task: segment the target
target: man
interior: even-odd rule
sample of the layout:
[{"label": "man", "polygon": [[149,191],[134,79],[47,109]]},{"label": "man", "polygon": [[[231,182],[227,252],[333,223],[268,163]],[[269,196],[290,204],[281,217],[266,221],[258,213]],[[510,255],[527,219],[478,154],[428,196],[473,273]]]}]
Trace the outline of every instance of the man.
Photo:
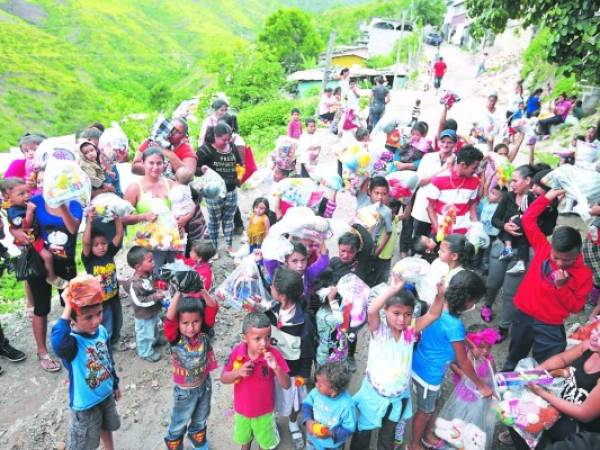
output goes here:
[{"label": "man", "polygon": [[447,216],[453,218],[449,232],[454,233],[465,234],[471,226],[471,222],[477,222],[477,214],[478,192],[480,181],[476,173],[483,158],[483,154],[475,147],[467,145],[457,153],[456,162],[451,169],[446,170],[432,179],[430,188],[427,194],[429,202],[427,208],[428,215],[431,222],[432,233],[437,233],[439,226],[443,224]]},{"label": "man", "polygon": [[522,217],[522,228],[534,252],[534,256],[514,298],[516,311],[511,328],[511,340],[509,346],[509,353],[503,371],[513,371],[519,360],[528,356],[530,349],[534,359],[540,364],[549,358],[564,351],[566,347],[566,335],[563,323],[571,314],[581,312],[585,305],[587,297],[592,288],[592,271],[585,265],[581,254],[582,240],[580,233],[572,227],[564,226],[555,228],[550,244],[539,227],[538,218],[555,199],[564,194],[563,190],[552,189],[531,204]]},{"label": "man", "polygon": [[386,106],[389,102],[391,98],[389,90],[385,85],[385,79],[382,75],[376,78],[376,86],[371,91],[370,97],[369,122],[369,130],[371,132],[385,112]]},{"label": "man", "polygon": [[447,69],[447,64],[443,61],[443,57],[440,56],[437,62],[433,65],[434,77],[434,86],[437,91],[441,87],[441,83]]},{"label": "man", "polygon": [[481,125],[484,130],[485,135],[489,148],[490,153],[493,150],[495,137],[499,135],[501,126],[506,121],[501,115],[496,107],[498,96],[495,92],[488,96],[485,113],[484,114],[485,119]]},{"label": "man", "polygon": [[[162,152],[166,160],[164,176],[174,179],[174,173],[182,166],[187,166],[194,174],[196,171],[197,157],[190,144],[188,138],[188,126],[186,121],[182,118],[173,119],[172,128],[168,139],[170,144],[170,148],[163,148]],[[146,139],[139,148],[132,163],[132,173],[139,175],[144,175],[144,169],[142,159],[142,154],[150,145],[149,139]]]}]

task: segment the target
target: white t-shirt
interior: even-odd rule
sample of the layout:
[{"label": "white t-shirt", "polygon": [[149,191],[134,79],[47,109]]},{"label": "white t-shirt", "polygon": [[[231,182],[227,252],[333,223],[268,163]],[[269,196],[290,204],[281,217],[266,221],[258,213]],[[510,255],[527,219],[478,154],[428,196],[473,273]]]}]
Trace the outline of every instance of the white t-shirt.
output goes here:
[{"label": "white t-shirt", "polygon": [[169,191],[169,199],[171,202],[171,211],[175,217],[179,217],[184,216],[193,212],[195,208],[190,187],[186,185],[176,184]]},{"label": "white t-shirt", "polygon": [[318,110],[318,116],[323,115],[329,113],[332,105],[334,104],[336,100],[334,96],[333,95],[329,96],[326,95],[328,94],[323,94],[320,98]]},{"label": "white t-shirt", "polygon": [[[439,156],[439,153],[435,152],[436,153],[428,153],[424,155],[417,169],[417,174],[420,180],[424,178],[430,177],[441,170],[443,164]],[[428,197],[427,193],[430,188],[430,184],[419,188],[416,195],[411,215],[415,219],[427,223],[431,223],[427,212],[428,201]]]},{"label": "white t-shirt", "polygon": [[[311,163],[310,158],[310,153],[312,153],[308,150],[312,147],[320,147],[320,141],[319,137],[315,132],[314,134],[302,133],[298,141],[298,147],[297,158],[298,162],[303,164],[307,164]],[[312,163],[316,164],[317,160]]]}]

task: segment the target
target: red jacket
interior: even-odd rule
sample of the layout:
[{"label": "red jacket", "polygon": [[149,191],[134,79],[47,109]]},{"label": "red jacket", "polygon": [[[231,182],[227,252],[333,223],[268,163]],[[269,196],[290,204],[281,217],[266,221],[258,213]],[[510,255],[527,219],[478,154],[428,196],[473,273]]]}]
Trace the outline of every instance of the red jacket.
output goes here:
[{"label": "red jacket", "polygon": [[582,311],[588,294],[592,288],[592,271],[583,263],[583,259],[580,254],[575,263],[566,270],[569,275],[568,281],[561,287],[557,289],[548,274],[559,269],[550,257],[551,245],[537,224],[538,217],[551,202],[543,195],[532,203],[522,217],[522,225],[526,236],[534,252],[534,257],[519,287],[514,299],[515,306],[523,312],[541,322],[554,325],[562,325],[564,321],[570,314]]}]

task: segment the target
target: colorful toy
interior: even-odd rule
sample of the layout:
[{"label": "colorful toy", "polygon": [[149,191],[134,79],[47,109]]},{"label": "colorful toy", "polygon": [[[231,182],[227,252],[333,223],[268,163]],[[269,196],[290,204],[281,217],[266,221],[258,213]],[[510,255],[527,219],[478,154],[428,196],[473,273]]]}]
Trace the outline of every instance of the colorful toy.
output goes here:
[{"label": "colorful toy", "polygon": [[63,204],[67,204],[71,201],[77,201],[83,206],[89,204],[91,196],[91,183],[88,177],[75,161],[61,160],[51,158],[48,162],[45,172],[44,177],[43,196],[48,206],[53,207],[57,207]]},{"label": "colorful toy", "polygon": [[312,428],[312,432],[316,437],[323,438],[328,437],[330,434],[328,427],[320,423],[314,422]]},{"label": "colorful toy", "polygon": [[402,198],[411,198],[419,185],[419,179],[416,172],[407,170],[403,171],[395,171],[386,176],[388,182],[390,187],[390,196],[398,200]]},{"label": "colorful toy", "polygon": [[453,226],[456,220],[456,213],[457,213],[455,205],[450,205],[448,208],[446,213],[442,221],[438,226],[438,231],[436,235],[436,239],[438,242],[442,242],[446,236],[452,233]]},{"label": "colorful toy", "polygon": [[343,310],[347,305],[351,305],[349,310],[350,318],[350,327],[357,327],[365,323],[366,319],[367,303],[369,295],[369,288],[360,278],[353,274],[348,274],[340,278],[336,287],[340,296],[342,297],[342,306]]},{"label": "colorful toy", "polygon": [[[242,367],[244,365],[245,361],[244,362],[244,357],[240,355],[241,356],[237,356],[232,365],[233,372],[234,371],[235,371]],[[240,382],[240,378],[237,378],[234,382],[234,384],[236,384]]]},{"label": "colorful toy", "polygon": [[542,369],[529,369],[531,370],[526,370],[506,372],[500,372],[495,375],[495,381],[498,388],[500,390],[526,386],[527,384],[532,383],[540,385],[550,385],[553,383],[553,379],[547,371]]},{"label": "colorful toy", "polygon": [[456,94],[450,91],[445,91],[444,95],[442,96],[439,103],[445,105],[447,109],[451,109],[452,106],[457,102],[461,100],[459,96]]},{"label": "colorful toy", "polygon": [[449,421],[441,418],[437,418],[435,424],[435,429],[434,431],[436,435],[456,448],[467,450],[483,450],[486,448],[487,436],[480,428],[473,424],[467,423],[460,419],[453,419]]},{"label": "colorful toy", "polygon": [[186,243],[182,241],[177,224],[170,211],[159,211],[156,220],[152,222],[142,222],[135,226],[134,245],[139,245],[152,250],[171,251],[182,251]]},{"label": "colorful toy", "polygon": [[237,178],[240,183],[241,183],[246,171],[245,167],[239,164],[236,164],[235,169]]},{"label": "colorful toy", "polygon": [[600,320],[596,320],[587,324],[578,326],[568,337],[571,340],[579,341],[580,342],[589,339],[593,330],[600,326]]},{"label": "colorful toy", "polygon": [[115,216],[122,217],[134,213],[135,209],[130,203],[113,193],[107,192],[98,195],[91,200],[91,205],[94,209],[97,216],[101,217],[102,221],[106,223],[114,220]]},{"label": "colorful toy", "polygon": [[272,300],[260,276],[259,270],[254,255],[252,254],[245,257],[216,290],[215,293],[217,297],[231,307],[237,310],[258,311],[264,311],[268,309],[272,306]]}]

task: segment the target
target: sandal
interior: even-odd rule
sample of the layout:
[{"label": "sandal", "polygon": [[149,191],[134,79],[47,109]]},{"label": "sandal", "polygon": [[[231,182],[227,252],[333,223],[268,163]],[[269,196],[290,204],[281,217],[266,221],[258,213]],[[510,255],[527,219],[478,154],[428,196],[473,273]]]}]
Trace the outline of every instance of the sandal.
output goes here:
[{"label": "sandal", "polygon": [[27,320],[32,321],[34,314],[34,307],[32,306],[26,306],[24,310],[24,315]]},{"label": "sandal", "polygon": [[52,359],[49,354],[46,354],[42,356],[38,354],[37,356],[39,361],[40,361],[40,365],[42,369],[48,372],[56,372],[61,370],[61,366]]},{"label": "sandal", "polygon": [[421,445],[425,448],[429,450],[436,450],[445,448],[445,441],[441,439],[438,438],[435,444],[429,442],[424,439],[426,438],[422,438],[421,441]]},{"label": "sandal", "polygon": [[508,430],[504,430],[498,434],[498,440],[501,444],[506,445],[512,445],[513,441],[509,431]]}]

